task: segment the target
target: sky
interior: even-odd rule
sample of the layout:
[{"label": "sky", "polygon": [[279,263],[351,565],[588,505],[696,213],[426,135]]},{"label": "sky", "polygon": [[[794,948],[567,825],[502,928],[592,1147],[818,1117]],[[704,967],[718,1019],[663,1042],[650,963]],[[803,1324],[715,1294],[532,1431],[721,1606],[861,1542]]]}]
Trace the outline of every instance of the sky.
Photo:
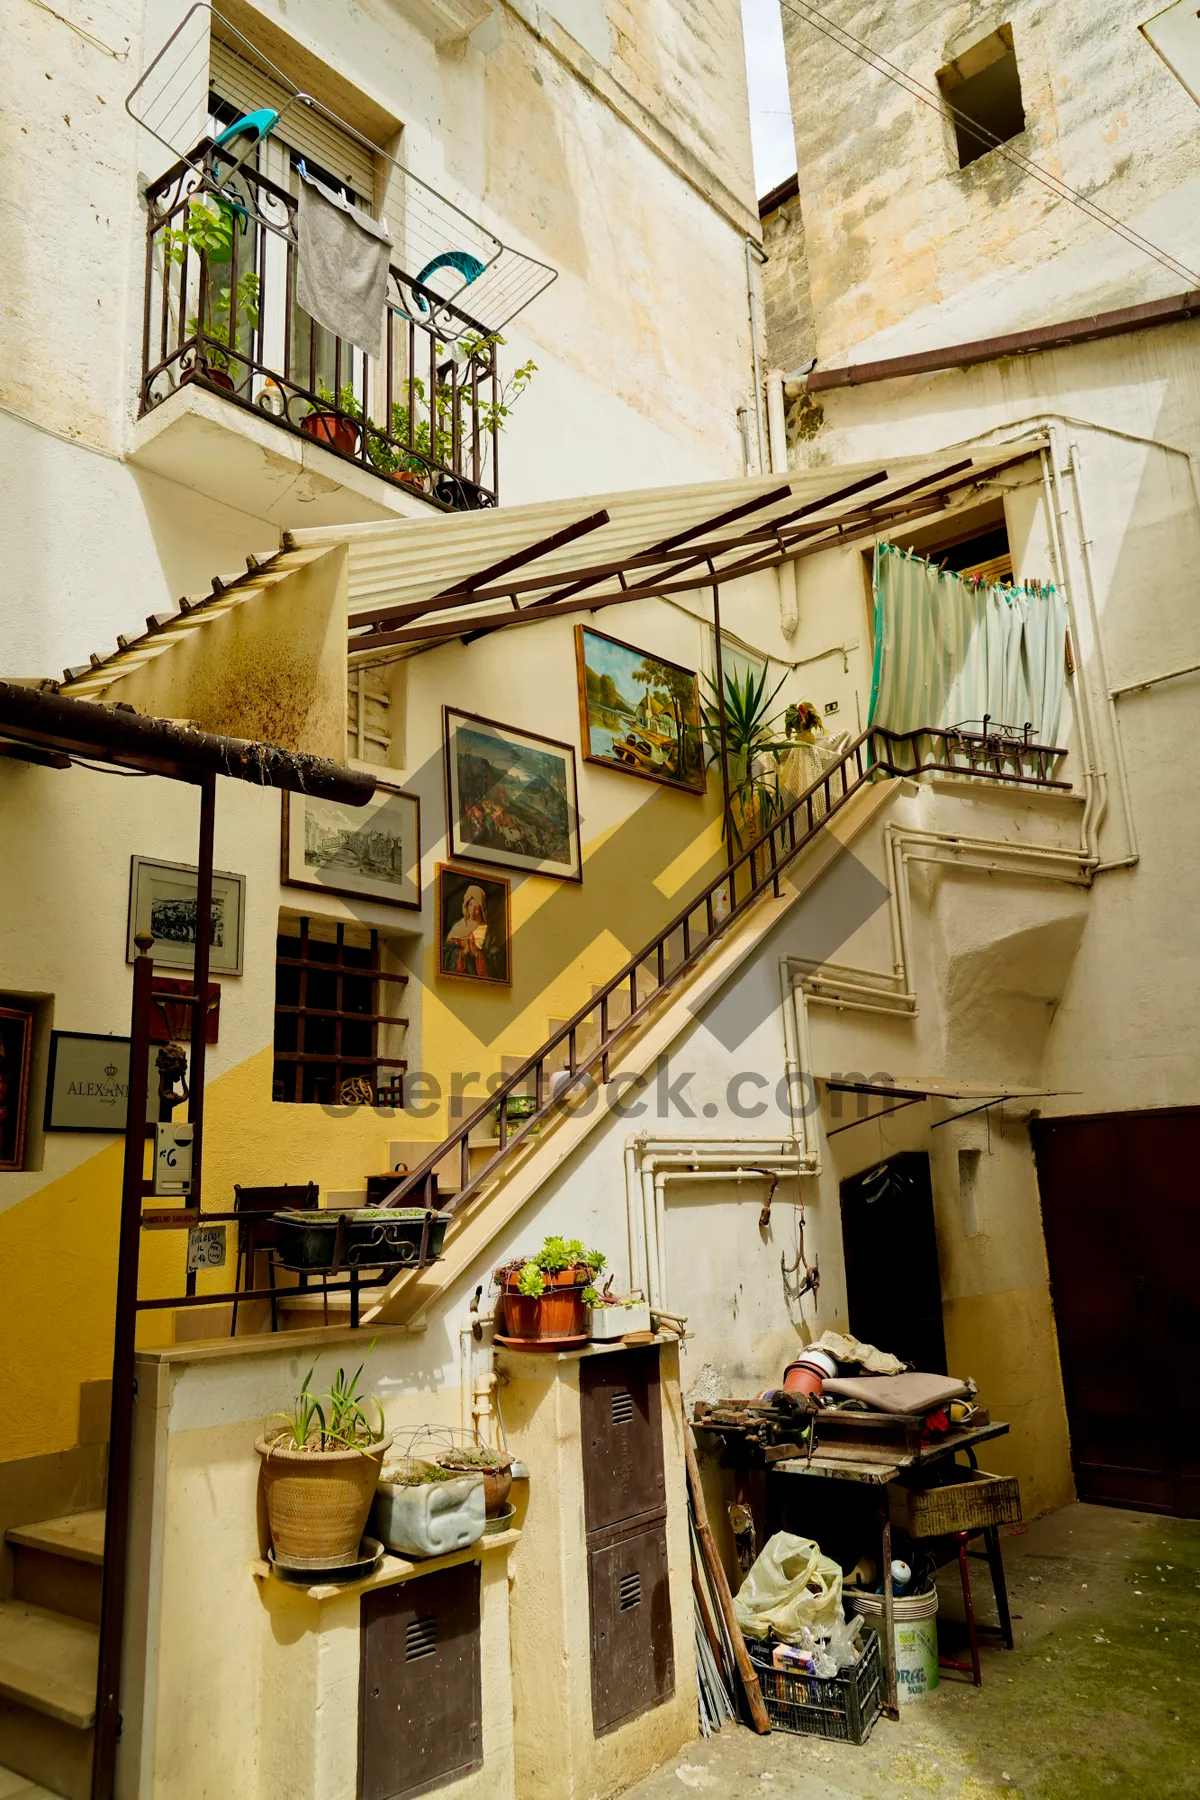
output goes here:
[{"label": "sky", "polygon": [[756,191],[760,198],[797,169],[785,62],[779,0],[741,0],[747,64]]}]

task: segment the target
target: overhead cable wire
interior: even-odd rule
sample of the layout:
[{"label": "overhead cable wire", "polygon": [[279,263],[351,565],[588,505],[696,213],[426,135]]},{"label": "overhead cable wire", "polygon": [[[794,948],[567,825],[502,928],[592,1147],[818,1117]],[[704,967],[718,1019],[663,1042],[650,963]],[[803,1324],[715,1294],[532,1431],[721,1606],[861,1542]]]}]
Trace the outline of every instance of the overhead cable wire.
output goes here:
[{"label": "overhead cable wire", "polygon": [[975,120],[960,111],[939,92],[935,92],[840,25],[802,0],[779,0],[782,7],[804,21],[925,105],[961,124],[1004,159],[1045,185],[1055,196],[1068,202],[1130,244],[1194,286],[1200,286],[1200,274],[1132,227],[1119,220],[1070,185],[1020,153]]}]

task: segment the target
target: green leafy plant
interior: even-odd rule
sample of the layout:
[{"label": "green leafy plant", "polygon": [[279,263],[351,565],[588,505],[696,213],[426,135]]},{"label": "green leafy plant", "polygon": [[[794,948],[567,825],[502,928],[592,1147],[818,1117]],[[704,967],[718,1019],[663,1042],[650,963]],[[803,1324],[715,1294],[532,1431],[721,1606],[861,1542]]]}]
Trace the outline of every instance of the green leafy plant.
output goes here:
[{"label": "green leafy plant", "polygon": [[559,1273],[578,1266],[586,1266],[593,1275],[597,1274],[605,1267],[606,1259],[602,1252],[585,1250],[582,1240],[576,1239],[568,1240],[561,1236],[552,1235],[547,1237],[541,1250],[534,1260],[539,1268],[548,1273]]},{"label": "green leafy plant", "polygon": [[728,764],[731,802],[729,825],[739,849],[766,830],[785,807],[779,786],[778,762],[790,747],[787,739],[778,736],[779,718],[770,711],[786,676],[767,694],[767,669],[757,673],[750,667],[742,679],[735,670],[725,673],[723,710],[716,682],[706,675],[702,676],[712,696],[702,701],[703,728],[706,742],[719,767],[722,753],[722,710],[724,722],[724,748]]},{"label": "green leafy plant", "polygon": [[521,1268],[516,1285],[519,1294],[527,1298],[537,1298],[541,1296],[546,1286],[543,1272],[536,1262],[530,1261]]},{"label": "green leafy plant", "polygon": [[187,333],[200,340],[199,362],[226,372],[242,332],[256,330],[260,316],[260,280],[256,271],[248,270],[233,284],[214,284],[213,269],[231,262],[238,215],[235,208],[206,194],[191,197],[182,226],[166,228],[161,235],[165,267],[184,266],[190,250],[198,256],[204,307],[187,320]]},{"label": "green leafy plant", "polygon": [[[341,1366],[336,1371],[329,1393],[319,1398],[310,1391],[315,1365],[306,1374],[293,1409],[272,1415],[283,1426],[273,1441],[277,1447],[295,1450],[320,1451],[338,1449],[367,1449],[384,1438],[386,1427],[382,1407],[377,1399],[368,1400],[359,1394],[359,1385],[365,1365],[365,1360],[350,1378]],[[378,1427],[369,1419],[366,1408],[373,1405],[378,1413]],[[377,1340],[373,1340],[368,1353]]]},{"label": "green leafy plant", "polygon": [[787,707],[784,717],[784,728],[788,738],[798,738],[803,734],[810,736],[824,733],[824,728],[821,716],[811,702],[801,701]]}]

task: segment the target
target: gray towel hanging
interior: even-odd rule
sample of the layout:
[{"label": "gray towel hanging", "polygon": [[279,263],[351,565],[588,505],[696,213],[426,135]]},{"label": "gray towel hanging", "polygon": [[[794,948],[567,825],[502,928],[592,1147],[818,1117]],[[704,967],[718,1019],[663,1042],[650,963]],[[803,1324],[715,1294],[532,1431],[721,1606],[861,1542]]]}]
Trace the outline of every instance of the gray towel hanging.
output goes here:
[{"label": "gray towel hanging", "polygon": [[376,359],[382,355],[388,270],[394,241],[387,229],[304,173],[300,174],[296,227],[297,243],[296,298],[302,309],[327,329]]}]

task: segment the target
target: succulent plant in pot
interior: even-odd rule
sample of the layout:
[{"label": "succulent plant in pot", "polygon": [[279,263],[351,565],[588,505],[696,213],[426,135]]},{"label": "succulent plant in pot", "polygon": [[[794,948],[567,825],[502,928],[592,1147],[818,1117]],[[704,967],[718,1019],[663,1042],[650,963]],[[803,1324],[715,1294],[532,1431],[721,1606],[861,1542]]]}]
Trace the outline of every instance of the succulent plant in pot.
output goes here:
[{"label": "succulent plant in pot", "polygon": [[272,1541],[277,1560],[315,1568],[345,1564],[357,1555],[385,1453],[392,1442],[378,1401],[365,1399],[358,1391],[364,1364],[350,1377],[339,1367],[328,1394],[319,1397],[310,1390],[315,1367],[308,1371],[291,1412],[274,1415],[275,1431],[268,1430],[256,1443]]},{"label": "succulent plant in pot", "polygon": [[530,1343],[584,1338],[586,1332],[583,1295],[607,1262],[602,1252],[585,1250],[582,1240],[549,1236],[534,1259],[517,1259],[495,1270],[494,1279],[500,1287],[505,1337]]}]

